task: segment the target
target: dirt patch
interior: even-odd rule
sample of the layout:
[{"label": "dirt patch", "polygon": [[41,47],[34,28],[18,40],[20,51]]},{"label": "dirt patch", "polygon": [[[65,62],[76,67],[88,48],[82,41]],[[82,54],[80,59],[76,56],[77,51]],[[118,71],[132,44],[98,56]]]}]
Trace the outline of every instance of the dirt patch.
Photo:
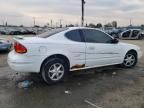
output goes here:
[{"label": "dirt patch", "polygon": [[[84,102],[87,100],[93,103],[102,108],[144,108],[144,71],[144,55],[140,60],[137,66],[133,68],[129,69],[118,68],[114,66],[101,69],[97,69],[78,72],[72,74],[67,81],[54,85],[50,86],[46,85],[38,74],[31,74],[21,73],[17,74],[8,67],[7,62],[7,53],[1,53],[0,56],[0,108],[56,108],[92,108],[94,107]],[[26,90],[17,88],[18,82],[26,79],[31,80],[35,83],[28,89]],[[135,40],[131,41],[125,41],[126,42],[135,44],[140,46],[144,52],[143,45],[144,41]],[[70,91],[70,94],[66,94],[65,91]]]}]

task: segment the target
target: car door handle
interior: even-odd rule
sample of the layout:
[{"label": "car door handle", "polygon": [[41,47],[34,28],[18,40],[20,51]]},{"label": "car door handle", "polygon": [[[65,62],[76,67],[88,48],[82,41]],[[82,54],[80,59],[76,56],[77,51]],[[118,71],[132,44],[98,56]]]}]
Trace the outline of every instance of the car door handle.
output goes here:
[{"label": "car door handle", "polygon": [[89,50],[95,50],[95,47],[91,46],[90,45]]}]

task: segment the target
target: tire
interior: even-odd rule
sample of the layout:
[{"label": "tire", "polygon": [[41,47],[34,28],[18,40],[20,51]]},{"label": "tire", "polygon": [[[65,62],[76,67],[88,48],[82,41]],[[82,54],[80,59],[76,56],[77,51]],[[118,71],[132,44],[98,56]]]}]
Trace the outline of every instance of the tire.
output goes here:
[{"label": "tire", "polygon": [[126,68],[130,68],[135,66],[137,63],[137,54],[133,51],[129,51],[131,52],[128,52],[125,56],[124,60],[122,64],[122,67]]},{"label": "tire", "polygon": [[49,59],[45,62],[44,63],[42,66],[41,73],[41,75],[44,81],[48,84],[53,84],[63,81],[67,75],[67,74],[69,70],[68,64],[66,64],[66,63],[63,59],[57,58],[52,58],[50,59]]}]

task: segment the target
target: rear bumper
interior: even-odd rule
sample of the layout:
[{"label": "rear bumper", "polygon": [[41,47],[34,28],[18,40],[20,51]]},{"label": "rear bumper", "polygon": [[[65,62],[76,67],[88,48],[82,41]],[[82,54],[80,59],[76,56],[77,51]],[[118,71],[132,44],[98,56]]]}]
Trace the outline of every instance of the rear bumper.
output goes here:
[{"label": "rear bumper", "polygon": [[11,51],[8,56],[8,57],[7,61],[9,66],[10,66],[10,68],[17,72],[32,72],[39,73],[40,71],[40,66],[38,66],[38,64],[33,60],[37,60],[35,58],[29,57],[22,55],[17,54],[13,51]]},{"label": "rear bumper", "polygon": [[8,61],[8,63],[12,70],[13,68],[14,71],[21,72],[33,72],[32,68],[31,70],[32,64],[32,63],[16,62],[10,61]]}]

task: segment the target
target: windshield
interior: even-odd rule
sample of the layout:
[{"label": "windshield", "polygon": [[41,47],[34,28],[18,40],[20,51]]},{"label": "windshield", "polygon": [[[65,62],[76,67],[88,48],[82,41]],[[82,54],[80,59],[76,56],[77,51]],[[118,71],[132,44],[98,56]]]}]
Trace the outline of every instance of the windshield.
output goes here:
[{"label": "windshield", "polygon": [[39,37],[46,38],[58,33],[59,33],[68,29],[69,28],[56,28],[58,29],[54,29],[48,30],[48,31],[41,34],[37,35]]}]

